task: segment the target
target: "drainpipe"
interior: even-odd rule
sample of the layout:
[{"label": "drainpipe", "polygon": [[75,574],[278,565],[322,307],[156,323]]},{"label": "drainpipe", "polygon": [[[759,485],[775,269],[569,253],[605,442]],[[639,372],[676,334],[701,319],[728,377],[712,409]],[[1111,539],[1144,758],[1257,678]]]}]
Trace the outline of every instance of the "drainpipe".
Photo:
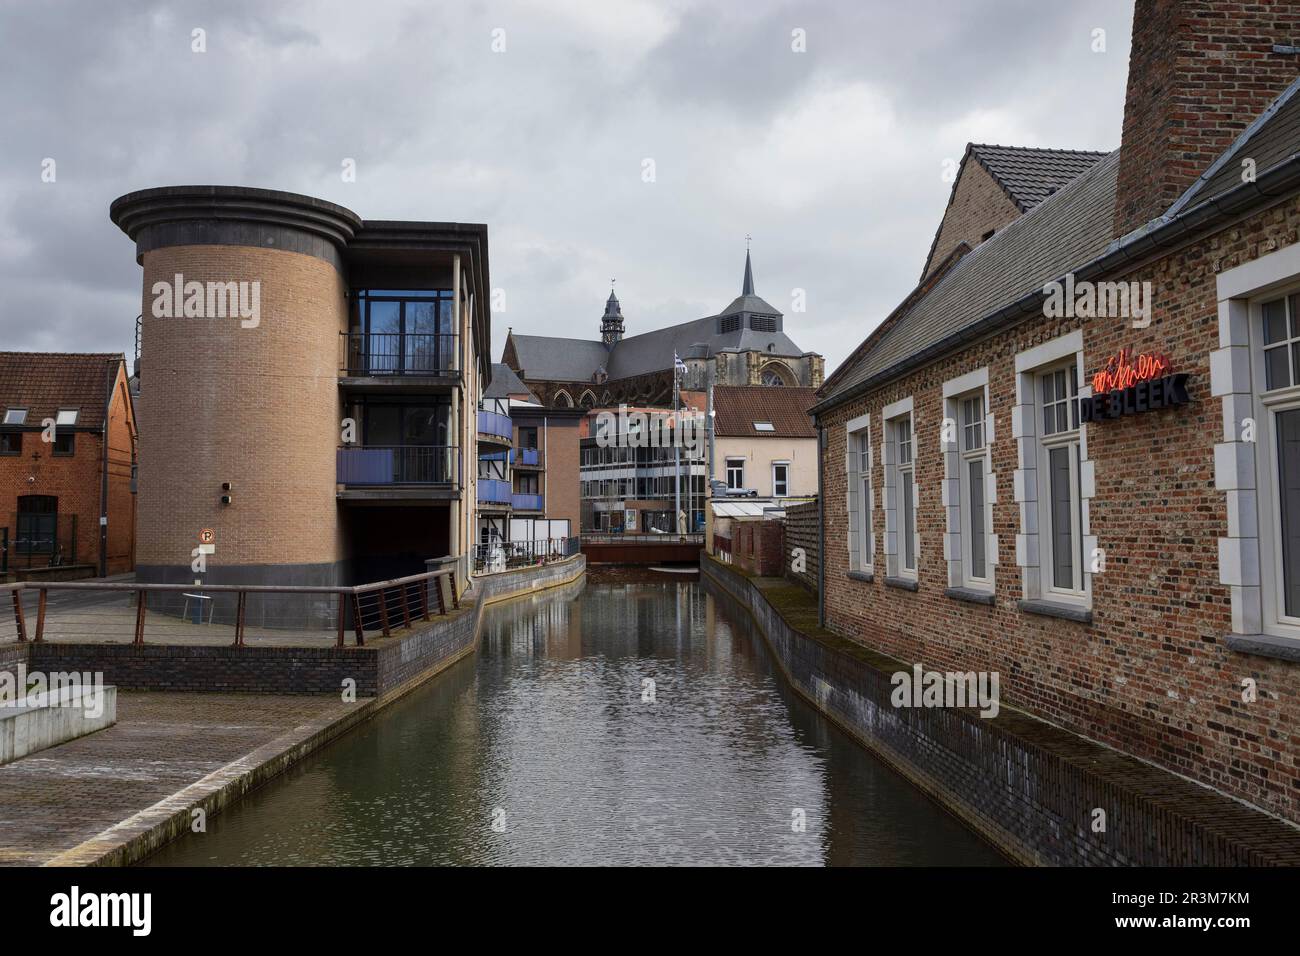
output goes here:
[{"label": "drainpipe", "polygon": [[818,625],[823,628],[826,626],[825,601],[825,573],[826,561],[825,556],[824,457],[826,444],[824,427],[815,419],[818,436],[818,472],[817,477],[818,505]]},{"label": "drainpipe", "polygon": [[103,419],[101,426],[102,449],[101,472],[100,532],[98,572],[100,577],[106,577],[108,502],[108,465],[109,421],[116,376],[116,368],[110,360],[106,372],[107,380],[106,400]]}]

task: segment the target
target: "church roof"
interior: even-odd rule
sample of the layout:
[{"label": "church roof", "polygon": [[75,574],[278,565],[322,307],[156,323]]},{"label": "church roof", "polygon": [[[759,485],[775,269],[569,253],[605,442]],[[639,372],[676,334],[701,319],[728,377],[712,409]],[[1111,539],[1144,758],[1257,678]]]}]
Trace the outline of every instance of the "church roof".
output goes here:
[{"label": "church roof", "polygon": [[607,369],[611,378],[624,378],[648,372],[672,368],[674,352],[683,359],[694,344],[706,344],[713,353],[725,350],[769,352],[774,355],[796,357],[804,353],[783,331],[761,332],[747,328],[725,333],[718,333],[718,315],[692,321],[624,338],[613,347]]},{"label": "church roof", "polygon": [[[674,355],[683,359],[700,351],[694,347],[704,345],[711,355],[721,351],[758,351],[781,357],[800,357],[804,352],[782,331],[756,331],[743,321],[732,331],[720,332],[720,317],[749,313],[780,318],[782,313],[755,294],[750,256],[747,251],[741,295],[718,314],[623,338],[608,347],[602,341],[511,334],[516,356],[524,377],[530,380],[581,382],[591,381],[597,370],[603,368],[610,379],[620,379],[673,368]],[[606,315],[620,307],[612,290],[606,305]]]},{"label": "church roof", "polygon": [[517,334],[512,332],[510,336],[520,368],[524,376],[532,380],[569,381],[589,381],[598,369],[610,362],[610,352],[601,341]]}]

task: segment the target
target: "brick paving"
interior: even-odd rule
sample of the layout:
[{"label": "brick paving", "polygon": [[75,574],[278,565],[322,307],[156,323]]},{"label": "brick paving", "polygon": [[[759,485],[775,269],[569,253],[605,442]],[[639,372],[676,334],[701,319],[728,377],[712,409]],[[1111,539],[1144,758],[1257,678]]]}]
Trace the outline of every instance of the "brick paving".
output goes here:
[{"label": "brick paving", "polygon": [[[258,752],[249,767],[312,736],[369,701],[346,705],[336,697],[288,697],[260,695],[120,692],[118,699],[118,722],[112,727],[0,767],[0,865],[40,865],[64,854],[59,863],[88,862],[112,846],[142,832],[209,787],[198,785],[212,774],[218,782],[232,779],[231,765]],[[165,809],[155,806],[189,787],[185,800]],[[94,840],[92,852],[74,852],[81,844]]]}]

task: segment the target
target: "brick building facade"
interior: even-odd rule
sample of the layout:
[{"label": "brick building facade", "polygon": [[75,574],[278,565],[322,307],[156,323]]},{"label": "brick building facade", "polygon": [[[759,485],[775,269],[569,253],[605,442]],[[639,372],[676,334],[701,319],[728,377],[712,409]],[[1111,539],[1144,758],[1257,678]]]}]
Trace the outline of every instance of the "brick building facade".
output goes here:
[{"label": "brick building facade", "polygon": [[202,573],[205,583],[332,585],[378,580],[424,571],[429,558],[458,563],[462,583],[475,534],[477,401],[489,368],[487,227],[476,224],[362,220],[348,209],[311,197],[246,187],[198,186],[142,190],[116,199],[109,210],[112,220],[133,240],[142,272],[141,413],[148,426],[140,447],[140,581],[193,583],[200,535],[211,538]]},{"label": "brick building facade", "polygon": [[[1122,145],[1007,224],[990,205],[989,238],[947,257],[827,382],[814,413],[824,435],[822,609],[829,628],[903,660],[936,669],[999,671],[1004,702],[1295,821],[1300,819],[1300,601],[1300,502],[1297,498],[1300,351],[1287,355],[1300,283],[1300,115],[1296,57],[1283,51],[1300,31],[1300,6],[1138,0]],[[1093,293],[1106,299],[1104,309],[1084,306]]]},{"label": "brick building facade", "polygon": [[134,474],[137,434],[124,357],[120,354],[78,354],[0,352],[0,530],[0,573],[22,578],[50,575],[113,575],[134,569],[136,522]]}]

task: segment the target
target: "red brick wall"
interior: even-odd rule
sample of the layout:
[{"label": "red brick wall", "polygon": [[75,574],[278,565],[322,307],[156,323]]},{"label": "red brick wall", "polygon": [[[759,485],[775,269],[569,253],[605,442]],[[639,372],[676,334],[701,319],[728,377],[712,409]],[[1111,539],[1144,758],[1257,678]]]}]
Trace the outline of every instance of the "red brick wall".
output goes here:
[{"label": "red brick wall", "polygon": [[764,519],[734,520],[731,531],[733,562],[748,572],[762,576],[780,576],[783,572],[783,527],[780,521]]},{"label": "red brick wall", "polygon": [[1115,221],[1116,234],[1121,236],[1163,213],[1297,75],[1297,56],[1272,52],[1273,45],[1300,41],[1300,4],[1289,2],[1240,3],[1217,0],[1136,0]]},{"label": "red brick wall", "polygon": [[[20,495],[48,495],[58,497],[58,535],[65,563],[72,563],[71,540],[72,517],[76,518],[75,562],[98,566],[100,551],[99,517],[101,508],[103,451],[102,436],[95,432],[76,432],[72,457],[53,456],[51,444],[42,441],[41,431],[24,432],[22,455],[0,457],[0,527],[8,527],[11,545],[16,535],[16,514]],[[135,428],[127,395],[125,373],[121,371],[116,384],[109,425],[109,497],[108,574],[130,571],[134,566],[135,497],[130,490],[130,477]],[[15,558],[11,553],[10,570],[15,570]],[[48,559],[38,559],[35,563],[46,566]]]},{"label": "red brick wall", "polygon": [[[902,659],[942,670],[995,670],[1001,674],[1003,701],[1288,817],[1300,821],[1300,762],[1294,729],[1300,725],[1300,665],[1229,651],[1223,637],[1232,629],[1228,590],[1218,582],[1217,538],[1227,535],[1225,495],[1214,488],[1214,444],[1222,439],[1222,404],[1209,394],[1209,353],[1218,346],[1215,274],[1300,239],[1300,201],[1293,199],[1117,279],[1152,281],[1155,319],[1142,331],[1119,319],[1027,321],[824,415],[828,442],[825,458],[826,594],[828,623],[835,631]],[[1082,327],[1086,375],[1121,347],[1166,352],[1178,369],[1190,373],[1191,405],[1086,426],[1089,457],[1096,463],[1096,497],[1091,500],[1091,529],[1106,554],[1106,572],[1094,575],[1091,625],[1023,613],[1016,604],[1023,595],[1014,553],[1020,513],[1011,487],[1018,457],[1010,420],[1015,399],[1014,354],[1076,329]],[[990,408],[996,422],[992,451],[998,489],[992,528],[1000,547],[992,608],[947,598],[939,439],[942,382],[985,365],[989,368]],[[882,487],[879,414],[884,405],[909,395],[914,396],[920,549],[917,593],[884,586],[883,517],[877,496],[875,582],[848,579],[845,423],[866,412],[872,413],[876,495]],[[1256,678],[1260,700],[1247,706],[1241,702],[1241,679]]]}]

